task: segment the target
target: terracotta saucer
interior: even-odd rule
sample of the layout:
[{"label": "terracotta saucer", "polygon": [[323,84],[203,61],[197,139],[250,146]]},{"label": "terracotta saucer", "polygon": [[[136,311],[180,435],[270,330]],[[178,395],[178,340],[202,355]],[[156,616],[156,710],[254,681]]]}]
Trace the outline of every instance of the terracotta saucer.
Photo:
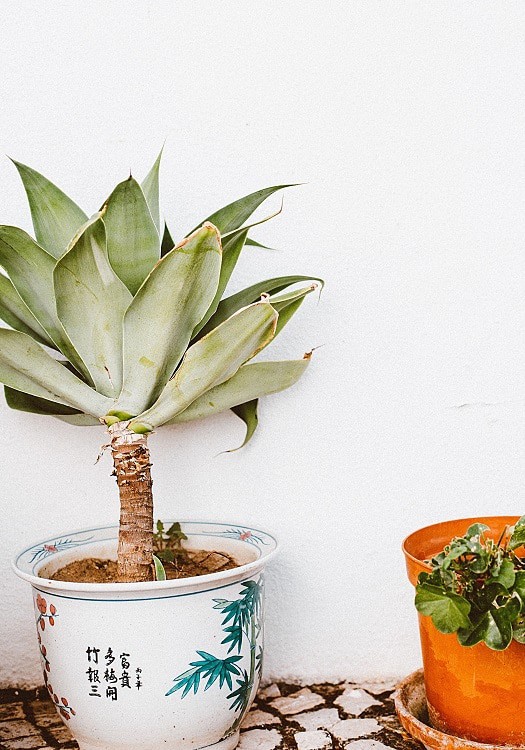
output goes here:
[{"label": "terracotta saucer", "polygon": [[428,720],[425,689],[423,675],[423,670],[418,670],[407,677],[398,685],[394,698],[397,715],[404,729],[413,737],[419,741],[429,750],[524,750],[525,746],[501,745],[479,743],[440,732],[429,725]]}]

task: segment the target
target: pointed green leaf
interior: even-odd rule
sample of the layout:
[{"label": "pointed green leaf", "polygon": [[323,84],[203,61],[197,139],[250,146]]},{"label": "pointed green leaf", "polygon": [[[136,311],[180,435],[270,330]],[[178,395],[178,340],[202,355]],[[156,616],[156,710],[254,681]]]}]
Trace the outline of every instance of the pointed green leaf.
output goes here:
[{"label": "pointed green leaf", "polygon": [[192,339],[197,337],[199,333],[205,326],[215,312],[233,271],[245,243],[247,230],[242,230],[229,237],[223,243],[222,260],[218,285],[216,293],[212,302],[203,318],[196,327],[192,334]]},{"label": "pointed green leaf", "polygon": [[87,220],[86,214],[62,191],[41,174],[26,165],[13,161],[20,175],[26,191],[30,207],[36,239],[43,248],[55,258],[61,257],[78,228]]},{"label": "pointed green leaf", "polygon": [[207,391],[169,422],[171,424],[181,423],[203,418],[216,414],[252,400],[284,390],[295,384],[305,371],[311,358],[307,356],[300,360],[260,362],[244,365],[227,381]]},{"label": "pointed green leaf", "polygon": [[93,417],[66,406],[20,392],[5,386],[4,389],[7,403],[9,407],[15,410],[46,416],[52,416],[60,420],[75,426],[100,426],[100,421]]},{"label": "pointed green leaf", "polygon": [[159,195],[159,174],[160,166],[163,150],[162,148],[155,162],[141,185],[147,203],[158,233],[160,236],[160,218]]},{"label": "pointed green leaf", "polygon": [[260,243],[257,241],[253,239],[248,237],[245,244],[248,246],[253,246],[261,249],[274,250],[276,250],[275,249]]},{"label": "pointed green leaf", "polygon": [[246,424],[246,434],[243,442],[237,449],[231,449],[226,452],[234,452],[244,447],[252,438],[258,426],[258,398],[233,407],[232,406],[232,411]]},{"label": "pointed green leaf", "polygon": [[97,419],[87,414],[81,413],[69,415],[62,415],[60,414],[52,415],[57,419],[73,426],[83,427],[92,426],[96,426],[100,427],[100,421]]},{"label": "pointed green leaf", "polygon": [[84,364],[64,330],[57,316],[53,279],[53,273],[56,262],[54,258],[36,243],[29,235],[19,228],[7,226],[0,226],[0,264],[8,274],[19,295],[58,348],[84,376],[88,374]]},{"label": "pointed green leaf", "polygon": [[54,280],[57,312],[66,332],[85,363],[97,390],[104,395],[116,397],[120,392],[122,384],[122,343],[124,315],[133,298],[130,292],[113,270],[109,262],[106,247],[106,235],[103,221],[99,215],[88,223],[76,241],[58,262],[54,271]]},{"label": "pointed green leaf", "polygon": [[40,415],[69,415],[80,414],[81,412],[63,404],[37,397],[14,389],[4,385],[5,400],[7,404],[11,409]]},{"label": "pointed green leaf", "polygon": [[32,336],[38,342],[44,344],[53,348],[55,345],[24,302],[9,279],[0,273],[0,318],[12,328]]},{"label": "pointed green leaf", "polygon": [[293,184],[289,184],[265,188],[250,194],[220,209],[207,218],[206,221],[213,223],[218,229],[221,235],[235,230],[240,228],[260,205],[269,197],[276,192],[285,188],[296,186]]},{"label": "pointed green leaf", "polygon": [[135,297],[126,314],[124,322],[124,381],[122,393],[115,408],[133,415],[139,414],[154,402],[175,370],[187,348],[193,329],[206,312],[215,294],[219,278],[221,259],[221,248],[219,234],[211,224],[206,224],[168,253],[155,267]]},{"label": "pointed green leaf", "polygon": [[197,338],[199,333],[204,327],[215,312],[232,274],[245,243],[248,231],[251,227],[265,222],[276,216],[280,211],[263,219],[255,224],[244,227],[242,229],[227,233],[221,236],[223,251],[221,269],[218,287],[216,294],[206,314],[194,331],[192,338]]},{"label": "pointed green leaf", "polygon": [[281,295],[270,296],[269,301],[272,305],[279,313],[279,318],[276,333],[277,336],[280,332],[299,308],[307,295],[313,292],[318,288],[317,284],[310,285]]},{"label": "pointed green leaf", "polygon": [[131,422],[130,429],[135,430],[137,425],[156,427],[170,420],[186,408],[197,398],[207,391],[231,378],[239,368],[265,346],[273,338],[278,316],[275,310],[266,302],[260,302],[241,310],[188,349],[175,375],[167,384],[156,403],[149,410],[138,416],[136,422]]},{"label": "pointed green leaf", "polygon": [[155,570],[155,577],[157,581],[166,581],[166,574],[165,569],[162,563],[159,558],[155,555],[153,555],[153,558]]},{"label": "pointed green leaf", "polygon": [[296,283],[310,281],[318,281],[322,285],[324,284],[323,280],[315,277],[296,275],[291,275],[267,279],[250,286],[222,300],[219,304],[215,312],[200,333],[200,336],[204,335],[228,318],[240,309],[257,301],[264,294],[273,294],[281,292],[289,286]]},{"label": "pointed green leaf", "polygon": [[165,224],[162,238],[161,249],[161,256],[163,257],[174,248],[175,244],[170,233],[168,226]]},{"label": "pointed green leaf", "polygon": [[0,329],[0,382],[16,390],[75,408],[97,417],[105,415],[112,405],[112,401],[91,388],[56,360],[46,353],[44,349],[26,334],[8,329]]},{"label": "pointed green leaf", "polygon": [[108,256],[114,271],[134,295],[160,258],[160,241],[156,227],[140,185],[131,177],[120,183],[109,197],[105,205],[104,222],[106,226]]}]

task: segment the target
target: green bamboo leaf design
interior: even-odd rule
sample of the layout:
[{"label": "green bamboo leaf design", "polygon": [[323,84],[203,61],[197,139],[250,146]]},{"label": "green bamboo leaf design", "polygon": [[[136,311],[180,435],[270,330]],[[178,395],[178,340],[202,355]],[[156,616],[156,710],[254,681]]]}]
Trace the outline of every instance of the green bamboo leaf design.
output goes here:
[{"label": "green bamboo leaf design", "polygon": [[231,690],[232,686],[232,675],[240,674],[240,670],[236,663],[243,657],[239,656],[231,656],[221,659],[204,651],[196,651],[202,659],[190,662],[190,669],[177,676],[174,680],[174,686],[165,694],[168,696],[180,690],[183,690],[181,698],[184,698],[192,689],[194,694],[197,693],[200,685],[201,679],[208,679],[205,690],[208,690],[218,679],[220,689],[225,682]]},{"label": "green bamboo leaf design", "polygon": [[234,625],[224,628],[224,632],[228,634],[221,642],[221,644],[229,644],[228,653],[237,648],[238,653],[240,653],[244,634],[242,628],[238,625]]},{"label": "green bamboo leaf design", "polygon": [[37,171],[19,162],[12,160],[20,175],[28,198],[36,238],[39,244],[55,258],[61,257],[78,228],[88,220],[86,214],[60,189]]},{"label": "green bamboo leaf design", "polygon": [[244,670],[242,677],[236,680],[238,686],[237,689],[230,693],[227,697],[229,699],[233,699],[229,709],[234,711],[243,710],[249,702],[250,695],[253,685],[246,670]]}]

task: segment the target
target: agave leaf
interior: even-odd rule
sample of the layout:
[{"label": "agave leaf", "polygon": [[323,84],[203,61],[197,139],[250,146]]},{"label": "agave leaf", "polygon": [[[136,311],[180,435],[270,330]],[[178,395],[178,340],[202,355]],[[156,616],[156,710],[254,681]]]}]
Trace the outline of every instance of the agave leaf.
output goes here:
[{"label": "agave leaf", "polygon": [[188,349],[175,375],[167,384],[156,403],[130,424],[130,429],[138,431],[143,428],[147,431],[170,420],[185,409],[197,398],[210,389],[228,380],[248,360],[269,343],[273,337],[278,317],[277,312],[266,302],[260,302],[241,310]]},{"label": "agave leaf", "polygon": [[0,273],[0,318],[12,328],[30,335],[38,342],[51,347],[56,347],[24,302],[9,279]]},{"label": "agave leaf", "polygon": [[104,221],[106,226],[108,256],[113,269],[134,296],[160,257],[160,242],[158,233],[143,192],[139,184],[131,177],[120,183],[109,197],[105,205]]},{"label": "agave leaf", "polygon": [[9,407],[15,410],[46,416],[52,416],[75,426],[100,426],[100,421],[93,417],[66,406],[51,402],[4,386],[6,401]]},{"label": "agave leaf", "polygon": [[0,264],[8,274],[19,295],[58,348],[84,375],[88,375],[87,369],[64,330],[57,316],[53,280],[53,273],[56,262],[54,258],[41,247],[24,231],[15,227],[0,226]]},{"label": "agave leaf", "polygon": [[206,220],[214,224],[218,229],[222,235],[240,228],[260,205],[269,197],[276,192],[285,188],[296,186],[293,184],[285,184],[266,188],[250,194],[220,209],[207,218]]},{"label": "agave leaf", "polygon": [[236,448],[225,451],[229,453],[237,451],[244,447],[252,438],[258,426],[258,399],[255,399],[233,407],[232,406],[232,411],[246,424],[246,433],[242,444]]},{"label": "agave leaf", "polygon": [[193,331],[192,335],[192,339],[197,337],[200,332],[215,312],[226,287],[242,250],[244,246],[247,234],[247,230],[240,230],[233,235],[227,238],[223,243],[222,260],[217,291],[205,315]]},{"label": "agave leaf", "polygon": [[169,424],[183,423],[207,417],[227,410],[252,400],[284,390],[295,384],[309,365],[310,355],[300,360],[257,362],[244,365],[227,381],[207,391],[191,403],[186,409],[170,420]]},{"label": "agave leaf", "polygon": [[203,317],[215,295],[219,278],[221,261],[221,244],[217,229],[210,224],[206,224],[168,253],[155,267],[138,292],[125,315],[124,324],[124,376],[123,389],[115,409],[134,415],[139,414],[155,401],[174,371],[186,350],[194,327]]},{"label": "agave leaf", "polygon": [[305,281],[317,281],[324,285],[323,280],[319,278],[299,275],[291,275],[272,278],[257,283],[240,291],[235,294],[220,301],[215,312],[200,333],[201,336],[206,334],[214,328],[232,315],[238,310],[254,302],[260,298],[262,294],[266,294],[279,293],[291,285],[297,283]]},{"label": "agave leaf", "polygon": [[161,256],[163,257],[174,248],[175,244],[173,240],[167,224],[165,222],[164,228],[161,245]]},{"label": "agave leaf", "polygon": [[88,369],[97,390],[107,396],[118,396],[122,385],[122,336],[124,315],[133,298],[130,292],[113,270],[109,263],[106,245],[106,234],[104,224],[99,214],[87,223],[82,232],[68,251],[58,262],[54,271],[54,281],[57,310],[60,321]]},{"label": "agave leaf", "polygon": [[253,246],[261,249],[274,250],[276,250],[275,249],[260,243],[257,241],[253,239],[248,237],[245,244],[248,246]]},{"label": "agave leaf", "polygon": [[50,355],[27,334],[7,329],[0,329],[0,382],[14,389],[25,393],[69,406],[97,417],[105,415],[113,402],[91,388]]},{"label": "agave leaf", "polygon": [[282,208],[279,211],[253,224],[234,231],[223,234],[221,238],[222,242],[223,250],[221,269],[218,288],[215,296],[204,318],[194,330],[192,338],[196,338],[211,317],[215,312],[233,272],[246,241],[248,231],[251,227],[265,222],[273,218],[281,212]]},{"label": "agave leaf", "polygon": [[299,308],[307,295],[316,290],[319,287],[314,283],[307,287],[304,287],[285,294],[270,296],[269,301],[279,313],[279,318],[276,331],[276,335],[280,332]]},{"label": "agave leaf", "polygon": [[13,161],[21,177],[29,202],[36,239],[43,248],[55,258],[61,257],[78,228],[87,220],[86,214],[61,190],[42,175],[26,165]]},{"label": "agave leaf", "polygon": [[82,413],[71,407],[26,393],[14,389],[8,386],[4,386],[4,390],[6,401],[9,407],[15,410],[42,415],[70,415],[78,414]]},{"label": "agave leaf", "polygon": [[87,414],[81,413],[66,415],[57,414],[52,416],[63,422],[67,423],[74,426],[84,427],[89,426],[100,426],[100,421],[97,419]]},{"label": "agave leaf", "polygon": [[156,160],[146,177],[141,184],[142,189],[158,233],[160,236],[160,217],[159,194],[159,173],[163,149],[162,147]]}]

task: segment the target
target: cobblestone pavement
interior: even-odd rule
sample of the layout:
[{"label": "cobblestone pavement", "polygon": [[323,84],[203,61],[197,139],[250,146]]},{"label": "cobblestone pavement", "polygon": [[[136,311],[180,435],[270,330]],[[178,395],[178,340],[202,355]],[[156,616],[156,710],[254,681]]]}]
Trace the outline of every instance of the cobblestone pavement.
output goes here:
[{"label": "cobblestone pavement", "polygon": [[[407,737],[397,721],[392,700],[393,684],[319,684],[306,687],[277,683],[261,689],[254,705],[243,724],[239,750],[341,750],[346,747],[355,750],[422,750],[422,745]],[[43,689],[36,691],[0,690],[0,750],[47,750],[60,748],[71,749],[79,747],[72,739],[68,729],[57,714],[47,693]]]}]

